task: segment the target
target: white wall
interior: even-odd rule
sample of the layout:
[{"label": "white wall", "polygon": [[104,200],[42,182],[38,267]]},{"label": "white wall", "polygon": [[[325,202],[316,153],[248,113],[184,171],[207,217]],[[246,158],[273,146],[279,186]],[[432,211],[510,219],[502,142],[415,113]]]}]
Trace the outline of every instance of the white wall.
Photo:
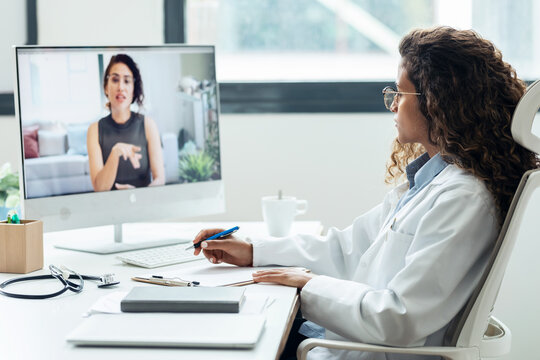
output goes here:
[{"label": "white wall", "polygon": [[14,45],[24,45],[27,39],[26,32],[26,1],[0,0],[0,89],[0,93],[13,92],[14,64],[14,57],[12,47]]},{"label": "white wall", "polygon": [[0,116],[0,125],[1,129],[0,136],[0,166],[6,162],[10,163],[14,171],[18,170],[20,174],[21,153],[20,144],[20,134],[19,125],[14,116]]},{"label": "white wall", "polygon": [[222,115],[221,130],[223,174],[226,194],[226,214],[213,218],[232,220],[238,219],[262,220],[260,198],[265,195],[276,195],[281,188],[284,195],[292,195],[309,201],[309,211],[298,219],[321,220],[325,226],[346,227],[357,216],[380,202],[388,189],[384,182],[385,164],[390,152],[390,145],[395,133],[391,114],[346,114]]},{"label": "white wall", "polygon": [[147,45],[164,43],[163,21],[163,0],[93,0],[89,1],[57,0],[37,0],[38,24],[38,43],[42,45]]}]

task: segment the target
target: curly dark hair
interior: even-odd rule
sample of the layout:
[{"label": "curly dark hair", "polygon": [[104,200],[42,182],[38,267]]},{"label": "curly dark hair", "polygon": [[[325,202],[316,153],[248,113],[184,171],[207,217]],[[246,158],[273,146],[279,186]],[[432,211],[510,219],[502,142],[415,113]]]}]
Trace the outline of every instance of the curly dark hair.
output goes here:
[{"label": "curly dark hair", "polygon": [[[493,194],[501,225],[505,217],[515,191],[524,172],[540,165],[539,161],[535,154],[516,143],[511,134],[511,119],[516,106],[526,88],[525,83],[519,79],[511,65],[503,61],[501,52],[489,41],[482,38],[472,30],[458,30],[448,27],[436,27],[429,29],[413,30],[402,39],[399,48],[403,66],[416,89],[421,94],[418,98],[421,112],[426,118],[430,143],[437,146],[443,159],[465,170],[484,182],[487,188]],[[420,144],[401,144],[395,139],[393,150],[387,169],[387,182],[402,176],[407,163],[425,150]]]},{"label": "curly dark hair", "polygon": [[[106,89],[108,82],[109,77],[112,66],[118,63],[123,63],[129,68],[133,75],[134,81],[133,95],[132,104],[136,101],[139,106],[143,105],[144,98],[144,94],[142,78],[138,67],[134,60],[130,56],[126,54],[118,54],[113,56],[112,56],[106,69],[104,74],[103,85],[104,89]],[[107,103],[107,108],[109,105]]]}]

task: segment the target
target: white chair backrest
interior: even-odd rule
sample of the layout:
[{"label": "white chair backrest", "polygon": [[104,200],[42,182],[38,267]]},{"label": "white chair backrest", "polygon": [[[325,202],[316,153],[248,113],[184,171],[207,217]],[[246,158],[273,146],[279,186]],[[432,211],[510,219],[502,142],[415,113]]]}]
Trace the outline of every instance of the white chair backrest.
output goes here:
[{"label": "white chair backrest", "polygon": [[[527,208],[530,200],[536,189],[540,187],[540,169],[527,171],[523,176],[510,206],[505,220],[495,244],[487,269],[478,286],[452,330],[451,339],[447,339],[449,344],[459,347],[467,347],[479,345],[486,329],[504,276],[505,271]],[[527,90],[519,102],[513,115],[511,129],[513,138],[521,145],[536,154],[540,154],[540,138],[532,133],[532,125],[540,104],[540,81],[535,81]]]}]

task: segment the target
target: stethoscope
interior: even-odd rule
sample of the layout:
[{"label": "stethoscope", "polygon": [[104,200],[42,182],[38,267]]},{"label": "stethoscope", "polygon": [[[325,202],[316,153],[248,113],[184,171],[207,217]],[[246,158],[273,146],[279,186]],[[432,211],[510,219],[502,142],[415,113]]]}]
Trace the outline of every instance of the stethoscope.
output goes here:
[{"label": "stethoscope", "polygon": [[[97,286],[101,288],[108,287],[119,284],[119,281],[115,281],[114,274],[105,274],[101,276],[92,276],[79,274],[63,266],[59,268],[54,265],[49,265],[49,268],[52,274],[16,278],[7,280],[0,284],[0,294],[10,297],[24,299],[45,299],[54,297],[60,295],[69,290],[76,293],[80,293],[84,287],[84,280],[90,280],[101,281]],[[15,283],[26,281],[39,280],[43,279],[57,279],[62,283],[63,288],[55,292],[47,294],[32,295],[28,294],[18,294],[5,291],[4,288]],[[76,282],[69,280],[72,275],[76,278]]]}]

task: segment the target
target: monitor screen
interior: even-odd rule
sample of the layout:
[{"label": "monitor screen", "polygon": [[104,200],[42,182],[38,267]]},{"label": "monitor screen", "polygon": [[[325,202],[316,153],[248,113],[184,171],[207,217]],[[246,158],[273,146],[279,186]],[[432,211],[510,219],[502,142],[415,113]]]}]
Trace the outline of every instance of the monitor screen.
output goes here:
[{"label": "monitor screen", "polygon": [[27,218],[43,219],[46,231],[150,220],[166,217],[188,217],[225,211],[220,156],[218,87],[215,74],[215,55],[213,46],[166,45],[161,46],[97,47],[16,47],[16,109],[21,128],[23,211]]}]

